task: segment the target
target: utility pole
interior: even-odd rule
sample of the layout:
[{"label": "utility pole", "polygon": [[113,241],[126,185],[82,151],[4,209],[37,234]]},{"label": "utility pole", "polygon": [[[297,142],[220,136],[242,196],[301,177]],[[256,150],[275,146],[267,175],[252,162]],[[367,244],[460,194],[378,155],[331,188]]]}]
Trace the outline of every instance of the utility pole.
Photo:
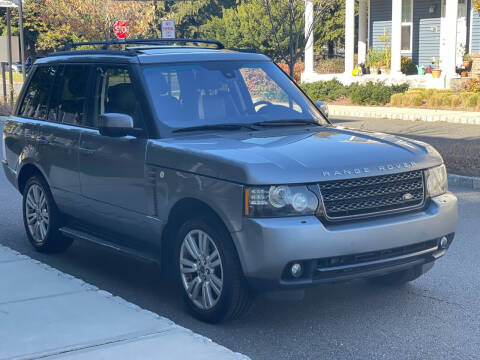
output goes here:
[{"label": "utility pole", "polygon": [[7,50],[8,54],[9,72],[9,85],[10,99],[10,103],[13,109],[14,101],[14,95],[13,78],[12,61],[13,63],[12,56],[11,31],[11,11],[10,7],[7,7],[7,13],[6,11],[7,21]]}]

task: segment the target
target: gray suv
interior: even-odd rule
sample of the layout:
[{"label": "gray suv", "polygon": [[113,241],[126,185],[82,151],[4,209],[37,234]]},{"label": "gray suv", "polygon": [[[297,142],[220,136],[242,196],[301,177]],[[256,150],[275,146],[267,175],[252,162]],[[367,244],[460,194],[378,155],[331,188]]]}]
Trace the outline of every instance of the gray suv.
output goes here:
[{"label": "gray suv", "polygon": [[67,249],[74,239],[93,242],[157,262],[177,282],[189,309],[201,320],[215,322],[238,316],[247,309],[253,292],[260,290],[296,289],[322,283],[367,278],[378,284],[400,284],[416,279],[432,267],[435,260],[445,254],[453,239],[457,223],[457,198],[447,190],[447,174],[440,154],[428,144],[388,135],[333,126],[322,111],[270,58],[257,53],[226,49],[217,41],[166,39],[121,42],[101,42],[101,50],[74,50],[79,44],[69,44],[66,50],[36,61],[11,116],[4,119],[2,164],[7,177],[23,196],[23,216],[28,239],[39,252],[53,252]]}]

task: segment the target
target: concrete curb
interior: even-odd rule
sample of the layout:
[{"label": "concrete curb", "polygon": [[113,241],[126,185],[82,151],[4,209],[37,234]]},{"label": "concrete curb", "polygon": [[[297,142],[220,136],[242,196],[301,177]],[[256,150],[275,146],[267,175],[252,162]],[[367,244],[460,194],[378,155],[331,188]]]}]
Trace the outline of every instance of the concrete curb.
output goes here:
[{"label": "concrete curb", "polygon": [[[28,268],[26,273],[31,274],[35,273],[38,279],[48,278],[50,283],[63,284],[64,288],[75,288],[75,291],[46,296],[18,298],[0,302],[0,314],[6,327],[2,330],[0,325],[0,334],[6,335],[8,341],[8,334],[3,332],[7,330],[14,333],[25,327],[31,326],[31,323],[26,324],[16,317],[15,311],[9,311],[8,306],[32,304],[28,307],[35,307],[35,301],[52,301],[49,299],[58,299],[63,296],[72,296],[84,294],[90,298],[97,299],[96,303],[116,309],[126,322],[141,318],[144,323],[148,322],[148,328],[135,332],[117,335],[109,338],[99,338],[94,341],[83,342],[75,337],[67,344],[56,343],[54,348],[42,349],[41,345],[37,347],[31,344],[38,343],[39,339],[31,338],[28,344],[28,349],[20,348],[13,349],[14,353],[12,358],[10,345],[6,341],[0,348],[0,359],[35,359],[39,358],[70,359],[86,359],[99,357],[104,358],[129,359],[129,356],[119,350],[126,347],[136,346],[144,350],[144,359],[150,359],[157,358],[159,354],[168,355],[166,348],[159,349],[151,339],[164,341],[166,347],[170,346],[176,355],[169,358],[178,359],[179,352],[173,347],[179,347],[179,340],[182,346],[191,350],[198,350],[197,354],[193,353],[188,357],[192,359],[206,359],[208,354],[217,359],[242,360],[249,360],[248,356],[233,352],[207,338],[176,324],[170,320],[155,313],[138,306],[73,276],[62,272],[46,264],[22,254],[5,246],[0,246],[0,266],[10,266],[15,263],[23,269]],[[13,284],[8,274],[4,274],[3,284],[4,290],[9,290]],[[65,331],[61,324],[56,324],[55,329],[59,331]],[[55,312],[62,311],[55,307]],[[54,319],[54,311],[50,314]],[[71,325],[67,324],[69,328],[75,328]],[[132,332],[135,325],[131,324]],[[28,338],[29,333],[23,335]],[[89,306],[83,304],[79,307]],[[69,299],[60,301],[68,302]]]},{"label": "concrete curb", "polygon": [[422,109],[412,108],[402,108],[383,106],[385,107],[363,106],[337,105],[328,105],[329,115],[334,118],[345,116],[347,117],[366,118],[381,118],[397,120],[422,121],[429,122],[446,122],[460,124],[465,124],[480,125],[480,112],[476,112],[445,110]]},{"label": "concrete curb", "polygon": [[473,189],[476,190],[480,190],[480,178],[478,177],[463,176],[454,174],[448,174],[448,179],[449,185],[453,185],[460,186]]}]

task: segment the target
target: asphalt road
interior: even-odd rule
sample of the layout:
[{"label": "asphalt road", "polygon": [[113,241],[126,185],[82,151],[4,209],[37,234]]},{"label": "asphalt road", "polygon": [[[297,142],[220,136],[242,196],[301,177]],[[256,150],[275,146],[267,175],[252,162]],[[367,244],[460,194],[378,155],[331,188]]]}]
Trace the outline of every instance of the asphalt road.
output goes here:
[{"label": "asphalt road", "polygon": [[[166,317],[231,349],[256,359],[479,359],[480,352],[480,192],[459,188],[452,189],[460,199],[460,221],[457,236],[448,254],[425,276],[406,286],[398,288],[378,288],[363,281],[321,286],[307,290],[303,300],[278,301],[286,295],[276,294],[277,301],[266,295],[257,297],[250,313],[243,319],[215,326],[196,321],[187,314],[173,286],[162,279],[156,266],[123,256],[101,247],[77,241],[66,253],[54,255],[45,255],[34,252],[26,239],[21,216],[21,197],[7,181],[0,170],[0,243],[86,281],[147,309]],[[405,237],[409,230],[405,228]]]}]

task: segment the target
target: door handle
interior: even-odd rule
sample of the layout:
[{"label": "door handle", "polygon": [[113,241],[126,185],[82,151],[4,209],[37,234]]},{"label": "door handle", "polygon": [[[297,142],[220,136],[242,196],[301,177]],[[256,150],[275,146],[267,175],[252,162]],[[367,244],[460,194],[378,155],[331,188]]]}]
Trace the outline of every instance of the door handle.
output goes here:
[{"label": "door handle", "polygon": [[97,150],[91,149],[80,148],[80,151],[86,155],[89,155],[90,156],[95,154]]}]

